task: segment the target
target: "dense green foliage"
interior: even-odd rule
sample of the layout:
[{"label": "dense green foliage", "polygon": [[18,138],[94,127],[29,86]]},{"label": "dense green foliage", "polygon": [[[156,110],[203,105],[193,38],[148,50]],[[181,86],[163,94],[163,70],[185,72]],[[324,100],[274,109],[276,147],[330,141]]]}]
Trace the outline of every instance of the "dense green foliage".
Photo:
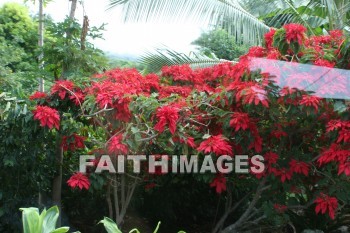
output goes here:
[{"label": "dense green foliage", "polygon": [[218,58],[232,61],[237,59],[248,51],[248,46],[240,44],[237,44],[235,37],[229,35],[227,31],[223,29],[213,30],[208,32],[202,33],[200,37],[193,42],[194,45],[200,46],[200,51],[208,56],[212,56],[213,53]]}]

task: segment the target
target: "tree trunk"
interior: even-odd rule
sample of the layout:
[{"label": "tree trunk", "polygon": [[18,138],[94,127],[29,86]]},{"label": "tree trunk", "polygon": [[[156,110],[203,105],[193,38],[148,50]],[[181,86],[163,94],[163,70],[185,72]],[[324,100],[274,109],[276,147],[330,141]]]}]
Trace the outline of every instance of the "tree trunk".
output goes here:
[{"label": "tree trunk", "polygon": [[[43,1],[45,0],[39,0],[39,19],[38,38],[38,45],[40,49],[42,49],[44,44],[44,22],[43,5]],[[38,57],[39,67],[39,69],[43,69],[43,64],[44,66],[43,59],[44,55],[42,51]],[[44,80],[41,76],[39,79],[39,84],[38,91],[44,92]]]},{"label": "tree trunk", "polygon": [[61,225],[62,207],[61,203],[62,183],[62,173],[63,153],[63,148],[61,145],[62,136],[58,133],[56,137],[56,167],[55,165],[56,171],[56,176],[54,177],[52,191],[52,198],[54,205],[57,205],[59,209],[60,213],[59,218],[57,222],[57,226],[60,227]]},{"label": "tree trunk", "polygon": [[[75,17],[75,14],[77,6],[77,0],[68,0],[71,1],[71,6],[70,10],[69,19],[73,21]],[[63,79],[67,76],[65,75],[68,69],[68,65],[67,62],[63,61],[62,70],[60,79]],[[67,28],[66,33],[66,38],[67,44],[71,36],[71,33],[69,28]]]},{"label": "tree trunk", "polygon": [[72,2],[71,5],[70,13],[69,18],[73,20],[74,20],[76,8],[77,6],[77,0],[69,0]]}]

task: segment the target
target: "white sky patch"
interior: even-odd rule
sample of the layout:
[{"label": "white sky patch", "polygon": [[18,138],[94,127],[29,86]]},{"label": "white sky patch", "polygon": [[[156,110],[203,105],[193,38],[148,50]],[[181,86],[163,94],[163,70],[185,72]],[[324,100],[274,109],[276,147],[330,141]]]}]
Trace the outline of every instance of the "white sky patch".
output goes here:
[{"label": "white sky patch", "polygon": [[[84,9],[79,3],[76,14],[76,18],[82,23],[84,10],[90,21],[90,26],[99,26],[106,22],[104,36],[105,40],[97,40],[93,42],[97,47],[107,52],[125,55],[139,56],[145,52],[151,50],[156,47],[163,45],[180,52],[188,53],[195,48],[189,44],[201,35],[199,34],[204,30],[197,24],[191,24],[190,22],[185,24],[163,23],[129,23],[125,24],[122,20],[121,13],[121,7],[117,7],[111,10],[106,10],[108,6],[109,0],[84,0]],[[53,18],[57,22],[62,21],[69,12],[70,5],[68,0],[55,0],[47,5],[44,11]],[[30,3],[26,3],[30,8],[32,14],[36,14],[38,7]],[[6,2],[14,2],[23,3],[23,0],[0,0],[0,5]]]}]

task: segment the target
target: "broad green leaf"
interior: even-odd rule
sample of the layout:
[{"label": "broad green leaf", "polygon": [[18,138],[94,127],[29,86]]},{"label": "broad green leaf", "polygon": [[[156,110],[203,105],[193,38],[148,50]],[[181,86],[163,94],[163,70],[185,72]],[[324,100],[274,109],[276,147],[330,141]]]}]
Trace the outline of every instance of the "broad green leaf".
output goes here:
[{"label": "broad green leaf", "polygon": [[119,229],[116,223],[111,219],[107,217],[103,217],[105,218],[98,223],[103,223],[105,228],[108,233],[122,233]]},{"label": "broad green leaf", "polygon": [[24,233],[39,233],[41,232],[41,228],[39,224],[40,220],[39,211],[37,208],[23,208],[19,209],[22,211],[22,217],[23,229]]},{"label": "broad green leaf", "polygon": [[52,207],[46,211],[46,213],[43,219],[43,229],[42,233],[49,233],[56,229],[56,223],[59,216],[59,210],[57,206],[54,206]]}]

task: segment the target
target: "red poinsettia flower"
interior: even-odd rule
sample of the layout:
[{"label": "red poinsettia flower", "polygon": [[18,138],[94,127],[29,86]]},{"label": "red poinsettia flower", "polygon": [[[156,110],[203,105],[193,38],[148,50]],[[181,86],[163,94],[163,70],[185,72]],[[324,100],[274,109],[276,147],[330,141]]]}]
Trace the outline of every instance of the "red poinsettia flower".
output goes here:
[{"label": "red poinsettia flower", "polygon": [[335,217],[335,212],[338,206],[338,200],[334,197],[327,196],[326,194],[321,193],[319,197],[317,197],[315,201],[316,205],[315,210],[316,214],[320,213],[325,214],[328,210],[328,213],[331,219],[334,219]]},{"label": "red poinsettia flower", "polygon": [[250,123],[250,119],[248,114],[246,113],[239,112],[235,112],[234,114],[233,112],[232,119],[230,121],[230,126],[234,128],[236,132],[240,130],[240,129],[244,130],[248,129]]},{"label": "red poinsettia flower", "polygon": [[62,144],[64,152],[65,151],[69,151],[67,150],[73,151],[80,148],[84,148],[85,147],[84,142],[86,139],[87,138],[78,135],[74,133],[73,135],[66,137],[68,136],[64,136],[62,140]]},{"label": "red poinsettia flower", "polygon": [[260,46],[254,46],[250,48],[247,55],[253,57],[264,57],[266,52],[265,50],[266,49]]},{"label": "red poinsettia flower", "polygon": [[210,184],[210,187],[215,187],[217,193],[220,194],[224,191],[226,191],[226,182],[227,182],[226,178],[222,175],[217,175],[219,176],[216,176]]},{"label": "red poinsettia flower", "polygon": [[82,104],[84,100],[85,97],[82,91],[75,91],[73,96],[73,94],[69,96],[69,99],[72,100],[74,104],[78,106]]},{"label": "red poinsettia flower", "polygon": [[318,111],[318,108],[322,99],[320,97],[308,95],[303,95],[301,100],[300,103],[302,105],[307,106],[311,106],[316,110],[314,111]]},{"label": "red poinsettia flower", "polygon": [[343,172],[346,176],[350,176],[350,161],[345,161],[347,162],[342,162],[339,164],[338,171],[338,175],[342,174]]},{"label": "red poinsettia flower", "polygon": [[277,163],[279,157],[278,154],[277,154],[273,152],[268,152],[264,155],[264,159],[269,165]]},{"label": "red poinsettia flower", "polygon": [[201,151],[205,153],[211,153],[211,152],[217,155],[217,156],[224,155],[233,155],[232,147],[231,147],[227,141],[227,140],[223,135],[219,134],[220,135],[212,136],[211,136],[207,139],[201,143],[197,149],[199,151]]},{"label": "red poinsettia flower", "polygon": [[115,153],[127,154],[128,152],[128,146],[122,143],[123,135],[119,134],[121,135],[114,136],[109,140],[108,147],[108,152],[112,154]]},{"label": "red poinsettia flower", "polygon": [[43,99],[47,97],[47,94],[43,92],[36,91],[36,92],[29,97],[30,100],[41,99]]},{"label": "red poinsettia flower", "polygon": [[276,212],[281,213],[283,213],[288,209],[286,205],[274,204],[273,206],[276,211]]},{"label": "red poinsettia flower", "polygon": [[181,144],[182,143],[186,143],[189,147],[194,148],[196,147],[196,145],[193,137],[188,137],[185,139],[180,139]]},{"label": "red poinsettia flower", "polygon": [[286,39],[287,43],[291,43],[292,42],[297,41],[300,45],[303,44],[303,40],[305,39],[305,35],[306,29],[303,25],[297,24],[295,24],[291,23],[293,24],[288,24],[283,26],[286,31]]},{"label": "red poinsettia flower", "polygon": [[69,96],[70,92],[68,91],[73,91],[73,89],[75,86],[75,85],[72,81],[66,80],[58,80],[60,81],[56,81],[54,85],[52,86],[51,90],[51,94],[53,94],[57,93],[59,97],[63,100],[66,96],[67,92]]},{"label": "red poinsettia flower", "polygon": [[179,113],[178,115],[179,110],[177,107],[171,106],[164,106],[157,109],[157,113],[156,115],[158,119],[158,121],[154,128],[156,130],[160,132],[163,132],[165,128],[165,127],[167,124],[172,135],[173,134],[174,134],[176,130],[176,124],[179,117]]},{"label": "red poinsettia flower", "polygon": [[340,120],[332,120],[327,123],[326,132],[335,131],[333,130],[338,130],[345,126],[346,123]]},{"label": "red poinsettia flower", "polygon": [[59,128],[60,117],[58,111],[52,108],[45,106],[37,106],[35,110],[33,110],[34,118],[35,120],[39,120],[40,121],[40,125],[43,127],[47,126],[51,130],[54,126],[56,129],[60,129]]},{"label": "red poinsettia flower", "polygon": [[339,143],[343,141],[344,143],[349,142],[350,142],[350,129],[343,129],[339,131],[338,140],[337,138],[337,143]]},{"label": "red poinsettia flower", "polygon": [[314,65],[327,67],[332,68],[334,68],[336,63],[335,62],[331,62],[327,60],[319,58],[318,59],[314,61]]},{"label": "red poinsettia flower", "polygon": [[342,162],[340,163],[346,162],[349,157],[350,157],[350,151],[345,149],[342,149],[341,146],[335,143],[333,143],[330,147],[321,154],[321,158],[320,156],[317,161],[319,164],[321,166],[328,163],[335,161]]},{"label": "red poinsettia flower", "polygon": [[292,159],[289,164],[290,166],[290,170],[295,173],[300,174],[305,174],[303,175],[308,176],[309,171],[310,167],[307,163],[300,161],[299,161]]},{"label": "red poinsettia flower", "polygon": [[280,177],[281,182],[283,183],[287,180],[291,180],[293,173],[292,174],[291,170],[288,170],[284,168],[278,170],[277,171],[276,175]]},{"label": "red poinsettia flower", "polygon": [[272,46],[273,42],[273,38],[275,34],[276,30],[272,28],[271,28],[269,32],[264,35],[265,41],[265,46],[268,48],[274,47]]},{"label": "red poinsettia flower", "polygon": [[86,176],[82,173],[78,172],[76,173],[70,177],[70,178],[67,182],[67,184],[72,188],[74,188],[78,187],[81,191],[84,188],[88,190],[90,186],[90,182],[87,176]]}]

